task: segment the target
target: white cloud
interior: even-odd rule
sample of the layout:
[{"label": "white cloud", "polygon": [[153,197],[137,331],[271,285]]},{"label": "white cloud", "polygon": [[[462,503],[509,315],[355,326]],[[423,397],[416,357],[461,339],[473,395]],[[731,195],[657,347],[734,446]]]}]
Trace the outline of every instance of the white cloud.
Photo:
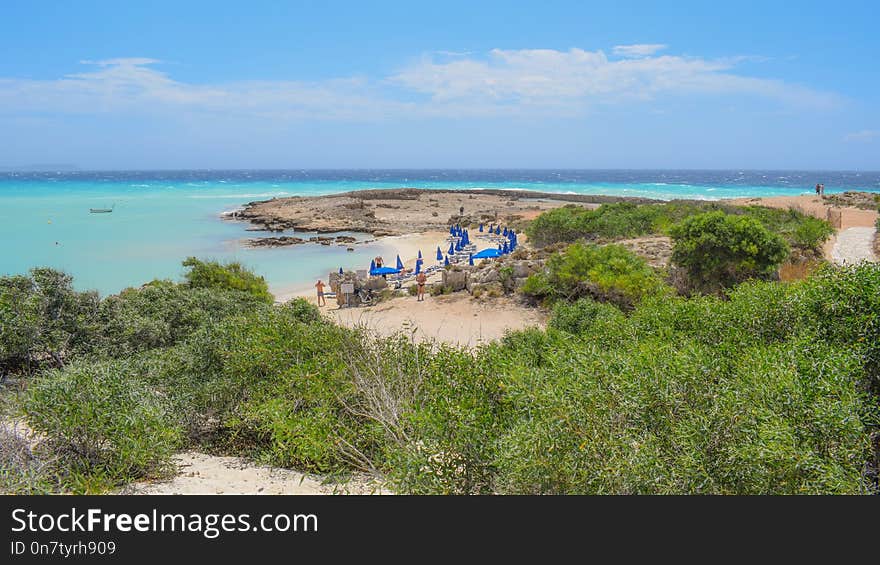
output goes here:
[{"label": "white cloud", "polygon": [[844,136],[844,141],[849,142],[871,142],[880,137],[880,130],[866,130],[868,129],[856,132],[852,132]]},{"label": "white cloud", "polygon": [[827,106],[835,103],[835,96],[776,80],[746,76],[733,72],[741,58],[707,59],[667,55],[653,56],[659,45],[617,46],[642,55],[610,61],[603,51],[535,49],[511,50],[496,49],[481,57],[458,53],[439,62],[428,55],[387,78],[354,77],[317,81],[244,81],[208,84],[180,82],[155,67],[162,62],[142,57],[80,62],[93,68],[52,80],[0,78],[0,114],[55,113],[93,114],[102,112],[195,114],[208,113],[219,116],[258,117],[279,120],[310,118],[323,119],[370,120],[391,117],[473,117],[534,114],[564,116],[578,115],[593,105],[649,101],[661,96],[687,95],[718,96],[754,96],[773,100],[788,106]]},{"label": "white cloud", "polygon": [[633,44],[631,45],[622,45],[614,46],[612,50],[613,54],[618,56],[632,58],[644,57],[653,55],[659,51],[664,50],[669,46],[662,44]]},{"label": "white cloud", "polygon": [[609,60],[603,51],[587,51],[577,48],[564,51],[542,49],[528,50],[492,50],[486,59],[470,58],[441,63],[426,58],[391,77],[392,81],[407,89],[426,94],[436,103],[465,102],[509,107],[563,107],[570,111],[581,110],[589,104],[652,99],[662,94],[749,95],[773,99],[789,105],[828,106],[835,102],[834,96],[777,80],[749,77],[733,73],[733,69],[741,58],[707,59],[666,55]]}]

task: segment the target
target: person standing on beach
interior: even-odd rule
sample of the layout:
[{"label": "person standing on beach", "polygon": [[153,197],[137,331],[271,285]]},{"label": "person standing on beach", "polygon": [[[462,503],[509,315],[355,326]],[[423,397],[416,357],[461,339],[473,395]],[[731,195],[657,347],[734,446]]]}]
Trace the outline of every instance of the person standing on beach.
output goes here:
[{"label": "person standing on beach", "polygon": [[318,306],[322,305],[326,306],[326,301],[324,295],[324,288],[325,284],[320,279],[316,282],[315,287],[317,290],[317,300]]},{"label": "person standing on beach", "polygon": [[816,184],[815,191],[817,196],[820,196],[821,194],[821,186],[820,184]]},{"label": "person standing on beach", "polygon": [[424,272],[420,272],[416,277],[416,281],[418,286],[417,301],[424,301],[424,292],[427,278]]}]

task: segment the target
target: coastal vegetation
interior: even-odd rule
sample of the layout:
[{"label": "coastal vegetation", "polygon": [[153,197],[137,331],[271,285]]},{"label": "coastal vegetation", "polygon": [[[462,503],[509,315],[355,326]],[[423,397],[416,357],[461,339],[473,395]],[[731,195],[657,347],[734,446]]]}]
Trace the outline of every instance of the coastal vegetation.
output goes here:
[{"label": "coastal vegetation", "polygon": [[[399,493],[510,493],[563,494],[670,493],[733,494],[876,493],[880,442],[880,266],[822,267],[803,280],[779,283],[772,274],[792,249],[820,246],[827,228],[797,213],[712,210],[710,205],[671,204],[632,207],[615,205],[588,212],[564,208],[542,214],[528,231],[543,243],[558,242],[541,271],[529,277],[521,292],[550,306],[549,327],[509,333],[503,340],[471,349],[420,342],[405,334],[383,338],[330,323],[303,299],[272,305],[258,279],[240,267],[191,260],[185,282],[158,281],[105,298],[72,290],[68,276],[48,269],[0,279],[0,361],[6,382],[2,405],[8,420],[24,422],[40,441],[0,447],[0,489],[17,492],[100,492],[139,478],[162,476],[174,450],[196,448],[329,475],[373,472]],[[689,293],[677,293],[665,270],[655,268],[621,245],[602,243],[645,233],[669,233],[674,239],[673,265],[696,279]]]},{"label": "coastal vegetation", "polygon": [[604,204],[593,210],[573,205],[569,205],[544,212],[527,227],[526,233],[533,244],[540,246],[563,242],[570,243],[583,239],[604,242],[653,234],[670,235],[673,227],[690,217],[711,212],[754,219],[770,231],[782,237],[792,249],[808,252],[817,252],[834,231],[827,222],[791,209],[784,210],[755,206],[734,206],[716,202],[698,203],[676,201],[671,203],[638,205],[627,202]]}]

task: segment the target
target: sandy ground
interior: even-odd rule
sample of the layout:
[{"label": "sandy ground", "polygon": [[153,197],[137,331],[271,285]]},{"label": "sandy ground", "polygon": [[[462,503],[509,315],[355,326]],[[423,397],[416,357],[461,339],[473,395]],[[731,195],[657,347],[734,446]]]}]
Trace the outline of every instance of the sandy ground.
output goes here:
[{"label": "sandy ground", "polygon": [[851,227],[838,233],[831,251],[831,258],[833,262],[840,265],[855,264],[864,261],[876,262],[878,259],[873,249],[876,232],[875,227]]},{"label": "sandy ground", "polygon": [[350,327],[364,326],[379,335],[390,335],[402,331],[413,334],[417,340],[436,341],[457,346],[476,346],[503,337],[507,331],[522,329],[533,326],[543,327],[547,321],[545,315],[537,309],[525,307],[508,298],[487,299],[483,301],[472,299],[467,292],[433,297],[426,294],[424,302],[418,302],[415,297],[401,297],[370,307],[338,309],[334,307],[322,308],[326,316],[343,325]]},{"label": "sandy ground", "polygon": [[389,494],[376,485],[360,479],[343,484],[324,484],[316,477],[290,470],[258,465],[241,458],[216,456],[193,452],[185,452],[174,456],[174,463],[178,466],[179,474],[170,481],[147,483],[135,483],[124,488],[122,494],[237,494],[292,495],[354,494]]},{"label": "sandy ground", "polygon": [[874,210],[835,206],[816,196],[810,195],[790,197],[776,197],[732,200],[733,204],[760,205],[774,208],[795,209],[822,219],[827,219],[829,210],[840,212],[841,216],[837,234],[826,243],[824,250],[827,259],[838,264],[855,263],[862,261],[878,261],[872,249],[876,235],[875,224],[879,213]]}]

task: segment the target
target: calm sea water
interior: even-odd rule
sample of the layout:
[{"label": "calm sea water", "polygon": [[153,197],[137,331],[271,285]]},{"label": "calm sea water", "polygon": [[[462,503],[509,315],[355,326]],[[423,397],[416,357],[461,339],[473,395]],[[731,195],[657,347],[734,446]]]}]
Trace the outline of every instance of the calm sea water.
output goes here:
[{"label": "calm sea water", "polygon": [[[245,231],[246,224],[221,220],[219,215],[254,200],[295,195],[322,195],[358,189],[407,187],[458,189],[522,189],[561,193],[639,196],[662,199],[683,198],[712,199],[807,194],[818,181],[825,184],[827,193],[855,190],[880,191],[880,172],[745,171],[634,171],[394,170],[349,171],[345,170],[297,171],[189,171],[33,173],[0,173],[0,274],[23,273],[35,266],[53,266],[73,274],[78,289],[97,289],[104,295],[157,278],[178,278],[182,272],[181,261],[188,256],[226,260],[237,259],[266,277],[275,293],[299,287],[340,267],[364,268],[376,253],[390,253],[376,244],[358,245],[352,253],[339,246],[304,245],[273,249],[247,249],[240,241],[263,234]],[[90,214],[88,209],[115,206],[113,214]]]}]

